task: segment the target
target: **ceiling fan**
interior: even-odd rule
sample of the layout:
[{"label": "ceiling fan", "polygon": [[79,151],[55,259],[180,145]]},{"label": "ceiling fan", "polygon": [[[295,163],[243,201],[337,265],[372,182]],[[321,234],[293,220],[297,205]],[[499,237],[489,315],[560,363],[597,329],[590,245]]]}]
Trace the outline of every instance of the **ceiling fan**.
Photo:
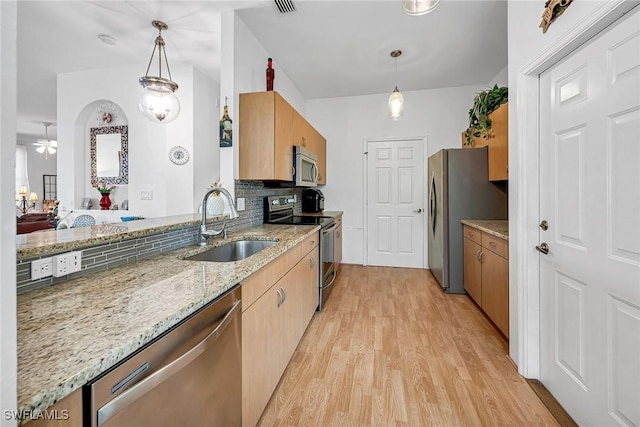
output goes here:
[{"label": "ceiling fan", "polygon": [[37,152],[42,154],[44,152],[46,160],[48,158],[48,154],[52,154],[56,153],[57,149],[57,140],[50,140],[48,137],[48,127],[52,124],[47,122],[43,122],[43,126],[45,127],[45,139],[38,138],[36,143],[33,144],[39,147],[35,149]]}]

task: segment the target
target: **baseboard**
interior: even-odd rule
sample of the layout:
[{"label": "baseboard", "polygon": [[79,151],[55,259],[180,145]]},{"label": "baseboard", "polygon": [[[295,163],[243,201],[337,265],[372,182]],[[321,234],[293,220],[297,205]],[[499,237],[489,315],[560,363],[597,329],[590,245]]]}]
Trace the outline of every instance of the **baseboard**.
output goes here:
[{"label": "baseboard", "polygon": [[545,406],[562,427],[578,427],[578,425],[564,409],[559,403],[540,381],[533,379],[526,379],[527,382]]}]

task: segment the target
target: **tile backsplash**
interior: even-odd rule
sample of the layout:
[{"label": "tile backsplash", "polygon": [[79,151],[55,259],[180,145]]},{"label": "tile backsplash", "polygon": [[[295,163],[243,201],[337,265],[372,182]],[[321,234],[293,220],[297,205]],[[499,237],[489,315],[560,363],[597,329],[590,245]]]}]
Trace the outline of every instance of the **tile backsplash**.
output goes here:
[{"label": "tile backsplash", "polygon": [[[34,257],[17,260],[17,289],[20,294],[29,290],[59,283],[84,275],[89,274],[162,253],[195,244],[197,240],[198,226],[190,226],[183,229],[98,245],[82,250],[82,266],[79,272],[56,278],[52,277],[36,280],[31,280],[31,262],[42,257]],[[295,195],[298,201],[294,205],[294,213],[301,214],[301,197],[303,188],[290,187],[278,188],[266,186],[261,182],[236,180],[235,185],[235,198],[245,198],[245,210],[239,212],[240,218],[227,222],[227,230],[232,231],[238,231],[262,224],[264,219],[263,197],[274,195]]]}]

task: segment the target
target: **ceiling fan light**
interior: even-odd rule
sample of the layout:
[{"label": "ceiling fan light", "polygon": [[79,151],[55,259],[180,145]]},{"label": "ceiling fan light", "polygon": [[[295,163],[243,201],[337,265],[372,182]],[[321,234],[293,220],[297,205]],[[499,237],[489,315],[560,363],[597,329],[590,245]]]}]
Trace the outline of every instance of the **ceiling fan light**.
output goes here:
[{"label": "ceiling fan light", "polygon": [[388,104],[389,110],[389,118],[392,120],[399,120],[403,117],[404,107],[404,100],[403,96],[396,86],[389,98]]},{"label": "ceiling fan light", "polygon": [[40,146],[36,148],[36,151],[41,154],[45,152],[46,148],[45,146]]},{"label": "ceiling fan light", "polygon": [[409,15],[414,16],[418,16],[426,14],[436,9],[439,4],[440,4],[440,0],[403,0],[403,10]]},{"label": "ceiling fan light", "polygon": [[47,150],[49,154],[53,154],[57,152],[56,148],[52,147],[47,147]]}]

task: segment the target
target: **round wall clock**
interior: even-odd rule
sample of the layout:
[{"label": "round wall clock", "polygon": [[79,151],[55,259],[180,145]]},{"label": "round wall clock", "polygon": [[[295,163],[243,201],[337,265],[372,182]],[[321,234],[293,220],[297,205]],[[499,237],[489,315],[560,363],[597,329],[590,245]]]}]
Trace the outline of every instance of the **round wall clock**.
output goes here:
[{"label": "round wall clock", "polygon": [[170,149],[169,154],[169,158],[173,163],[177,165],[181,165],[187,163],[189,159],[190,155],[186,148],[179,146],[175,146]]}]

